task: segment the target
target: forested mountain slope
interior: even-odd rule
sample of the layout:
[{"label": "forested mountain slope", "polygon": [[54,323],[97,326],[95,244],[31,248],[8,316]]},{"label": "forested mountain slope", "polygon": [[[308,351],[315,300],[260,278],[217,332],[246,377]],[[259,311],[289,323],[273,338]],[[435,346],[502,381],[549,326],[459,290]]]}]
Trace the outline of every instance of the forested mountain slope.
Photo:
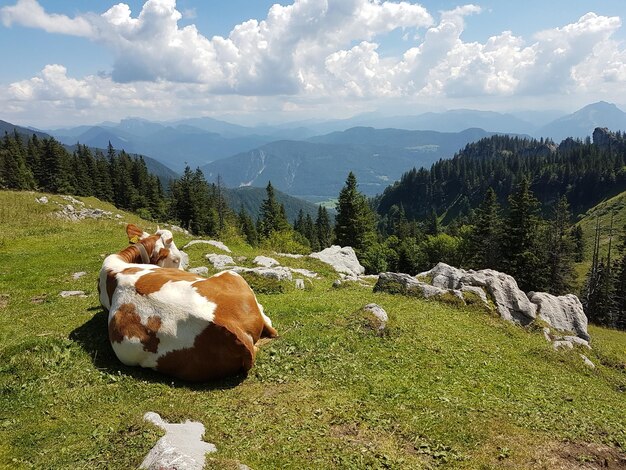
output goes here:
[{"label": "forested mountain slope", "polygon": [[414,169],[404,174],[399,181],[386,189],[376,202],[378,212],[385,215],[392,206],[402,206],[408,218],[424,218],[434,208],[438,214],[447,213],[449,220],[459,213],[464,213],[481,202],[489,186],[494,189],[500,201],[504,203],[516,184],[524,178],[529,178],[534,195],[546,206],[554,202],[562,195],[566,195],[575,215],[585,211],[607,197],[611,197],[626,190],[626,140],[620,132],[613,133],[603,129],[595,129],[592,140],[575,140],[568,138],[557,145],[550,140],[546,141],[501,135],[489,137],[468,145],[451,159],[440,160],[429,169]]}]

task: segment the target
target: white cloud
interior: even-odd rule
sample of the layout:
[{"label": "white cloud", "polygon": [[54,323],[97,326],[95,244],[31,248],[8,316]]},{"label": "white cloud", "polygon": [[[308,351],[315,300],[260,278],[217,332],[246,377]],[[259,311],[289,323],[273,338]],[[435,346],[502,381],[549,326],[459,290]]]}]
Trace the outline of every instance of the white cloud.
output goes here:
[{"label": "white cloud", "polygon": [[0,8],[0,17],[4,25],[8,27],[14,23],[33,28],[38,28],[51,33],[58,33],[77,36],[90,37],[93,33],[92,26],[87,19],[80,17],[72,19],[64,15],[52,14],[46,13],[36,0],[18,0],[16,4],[12,6],[7,6]]},{"label": "white cloud", "polygon": [[[5,25],[19,24],[56,33],[83,36],[112,50],[115,58],[109,77],[92,75],[79,79],[69,77],[63,66],[49,65],[35,77],[11,84],[0,97],[7,107],[28,107],[28,102],[55,103],[68,109],[84,110],[91,106],[109,110],[126,109],[136,115],[148,109],[199,111],[203,105],[213,109],[306,109],[339,101],[347,108],[352,98],[357,103],[375,99],[456,100],[477,96],[488,97],[540,96],[544,94],[626,91],[626,49],[613,37],[622,26],[620,18],[587,13],[574,23],[539,32],[527,40],[507,30],[482,42],[464,42],[463,33],[468,16],[482,13],[477,5],[465,5],[440,13],[437,23],[425,8],[415,3],[374,0],[296,0],[288,6],[272,5],[265,19],[253,19],[235,26],[227,37],[206,37],[193,25],[179,26],[180,19],[194,15],[178,11],[175,0],[147,0],[136,17],[127,5],[119,2],[100,15],[92,13],[70,17],[46,13],[36,0],[20,0],[14,5],[0,8],[0,17]],[[406,51],[396,56],[379,54],[381,37],[399,28]],[[284,101],[289,94],[289,107],[272,101],[272,96]]]}]

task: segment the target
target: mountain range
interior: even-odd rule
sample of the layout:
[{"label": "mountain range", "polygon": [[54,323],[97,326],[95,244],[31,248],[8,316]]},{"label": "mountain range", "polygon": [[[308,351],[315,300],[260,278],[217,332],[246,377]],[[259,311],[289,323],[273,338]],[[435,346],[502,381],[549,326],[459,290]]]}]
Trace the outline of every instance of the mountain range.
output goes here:
[{"label": "mountain range", "polygon": [[[167,122],[155,122],[143,119],[129,118],[117,123],[105,122],[95,126],[83,126],[45,131],[68,146],[79,142],[93,148],[106,148],[110,142],[116,149],[147,156],[146,164],[163,179],[172,177],[187,165],[192,168],[201,167],[208,180],[221,176],[228,187],[263,186],[270,180],[279,189],[293,195],[317,201],[336,197],[349,171],[355,171],[361,190],[368,195],[377,194],[412,167],[429,166],[440,158],[451,157],[468,143],[496,133],[551,138],[558,142],[566,137],[585,138],[597,127],[606,127],[612,130],[626,130],[626,114],[614,104],[599,102],[547,122],[554,113],[502,113],[461,109],[437,113],[424,113],[411,116],[383,116],[377,113],[369,113],[342,120],[308,120],[273,125],[243,126],[208,117],[193,118]],[[10,125],[0,126],[0,131],[9,129]],[[157,166],[157,161],[172,171]]]},{"label": "mountain range", "polygon": [[294,196],[313,201],[321,201],[336,198],[349,172],[353,171],[358,178],[360,191],[369,196],[376,195],[401,176],[403,172],[413,167],[429,166],[439,159],[451,155],[468,143],[493,134],[479,129],[471,129],[458,133],[442,133],[430,131],[410,131],[395,129],[379,129],[360,127],[312,138],[307,141],[279,141],[270,143],[256,149],[224,159],[214,161],[201,168],[209,181],[214,181],[219,175],[228,187],[265,186],[269,180],[278,189]]}]

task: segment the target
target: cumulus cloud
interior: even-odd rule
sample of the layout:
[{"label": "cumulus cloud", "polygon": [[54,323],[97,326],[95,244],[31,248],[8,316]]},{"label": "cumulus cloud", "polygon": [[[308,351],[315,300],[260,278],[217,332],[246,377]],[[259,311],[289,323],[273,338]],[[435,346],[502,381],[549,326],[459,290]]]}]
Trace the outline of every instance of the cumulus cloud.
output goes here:
[{"label": "cumulus cloud", "polygon": [[[626,50],[613,36],[622,27],[620,18],[588,13],[570,24],[539,32],[529,38],[518,37],[511,31],[504,31],[481,42],[464,42],[463,33],[469,16],[481,14],[481,7],[470,4],[439,13],[436,19],[422,6],[414,3],[376,0],[296,0],[290,5],[272,5],[264,19],[253,19],[235,26],[227,36],[206,37],[193,24],[182,27],[179,23],[184,15],[177,8],[175,0],[147,0],[138,14],[134,14],[128,5],[120,2],[101,14],[90,13],[71,17],[47,13],[35,0],[18,0],[15,5],[0,8],[0,17],[5,25],[19,24],[43,29],[50,32],[83,36],[112,50],[115,58],[109,77],[90,76],[82,79],[69,78],[63,66],[49,65],[36,77],[12,84],[4,95],[11,106],[31,100],[58,101],[78,109],[90,106],[119,106],[127,99],[138,109],[154,105],[193,106],[204,101],[219,105],[264,106],[269,102],[265,97],[289,95],[289,107],[305,107],[312,102],[347,97],[365,101],[380,98],[459,98],[481,96],[531,96],[549,93],[573,93],[586,90],[626,89]],[[379,53],[381,38],[395,30],[401,30],[405,50],[396,57]]]},{"label": "cumulus cloud", "polygon": [[33,28],[38,28],[51,33],[58,33],[78,36],[89,37],[93,34],[92,26],[89,21],[85,18],[80,17],[72,19],[64,15],[52,14],[48,14],[36,0],[19,0],[14,6],[7,6],[0,8],[0,17],[5,26],[10,26],[14,23]]}]

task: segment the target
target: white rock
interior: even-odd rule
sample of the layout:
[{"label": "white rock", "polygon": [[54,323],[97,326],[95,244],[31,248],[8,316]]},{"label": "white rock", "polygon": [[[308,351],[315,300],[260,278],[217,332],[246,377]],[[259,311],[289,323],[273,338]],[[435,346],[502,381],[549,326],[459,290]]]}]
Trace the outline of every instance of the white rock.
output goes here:
[{"label": "white rock", "polygon": [[157,413],[149,412],[144,415],[144,419],[163,429],[166,433],[150,451],[141,464],[139,468],[151,470],[171,469],[184,470],[201,470],[205,464],[205,454],[216,452],[216,445],[201,440],[206,428],[202,423],[189,421],[178,424],[172,424],[165,422]]},{"label": "white rock", "polygon": [[577,296],[570,294],[563,296],[555,296],[547,293],[539,292],[529,292],[528,297],[530,301],[537,305],[537,313],[538,317],[546,322],[556,329],[563,331],[570,331],[576,333],[577,336],[587,341],[590,339],[587,328],[588,322],[581,303]]},{"label": "white rock", "polygon": [[227,255],[224,255],[212,253],[213,254],[207,254],[205,257],[208,261],[212,263],[215,269],[223,269],[230,265],[234,265],[234,261],[233,258]]},{"label": "white rock", "polygon": [[338,272],[353,276],[358,276],[364,274],[365,270],[358,260],[354,251],[351,247],[342,247],[334,245],[319,252],[308,255],[330,265]]},{"label": "white rock", "polygon": [[37,198],[35,199],[37,203],[43,204],[47,204],[48,202],[48,198],[45,196],[41,196],[43,197]]},{"label": "white rock", "polygon": [[553,343],[553,347],[555,350],[562,349],[573,349],[573,345],[572,342],[563,340],[555,340]]},{"label": "white rock", "polygon": [[388,322],[388,316],[386,312],[383,308],[378,305],[374,303],[370,303],[370,304],[365,305],[364,310],[371,312],[377,319],[384,323]]},{"label": "white rock", "polygon": [[288,268],[292,273],[299,274],[309,278],[317,278],[318,274],[312,271],[306,269],[296,268]]},{"label": "white rock", "polygon": [[387,272],[380,273],[378,281],[374,287],[375,292],[380,291],[396,293],[401,293],[407,295],[417,294],[426,298],[431,298],[449,292],[449,290],[433,286],[429,284],[422,282],[407,274],[401,273],[396,273]]},{"label": "white rock", "polygon": [[296,279],[295,282],[295,288],[303,290],[305,287],[304,280],[302,279]]},{"label": "white rock", "polygon": [[542,329],[544,337],[546,340],[546,341],[550,342],[552,341],[551,334],[550,336],[551,331],[550,328],[545,327]]},{"label": "white rock", "polygon": [[558,338],[560,339],[571,342],[572,344],[577,345],[591,349],[591,346],[590,346],[588,341],[577,336],[563,336],[562,338]]},{"label": "white rock", "polygon": [[72,277],[74,280],[78,280],[79,279],[87,274],[86,272],[75,272],[77,273],[73,273]]},{"label": "white rock", "polygon": [[84,291],[80,291],[76,290],[77,291],[62,291],[58,294],[63,298],[72,297],[79,297],[83,298],[87,297],[87,296]]},{"label": "white rock", "polygon": [[515,280],[512,276],[493,270],[487,269],[478,271],[457,269],[444,263],[439,263],[429,271],[419,274],[418,278],[424,277],[432,279],[433,286],[441,288],[454,289],[461,289],[465,286],[472,286],[484,288],[494,301],[497,311],[501,318],[518,324],[527,325],[536,318],[536,305],[530,302],[525,293],[519,289]]},{"label": "white rock", "polygon": [[484,289],[480,287],[476,286],[462,285],[460,289],[460,291],[464,293],[467,292],[475,295],[479,297],[485,305],[488,305],[488,300]]},{"label": "white rock", "polygon": [[584,364],[592,369],[595,369],[596,366],[595,365],[589,358],[582,354],[580,354],[580,356],[583,360]]},{"label": "white rock", "polygon": [[276,266],[281,264],[276,260],[270,257],[262,256],[257,256],[253,259],[253,263],[259,266],[266,267],[271,267]]},{"label": "white rock", "polygon": [[252,273],[262,277],[271,279],[275,279],[279,281],[288,280],[292,280],[292,275],[290,270],[285,267],[279,266],[272,268],[259,267],[255,268],[249,268],[243,267],[235,266],[228,269],[240,273]]},{"label": "white rock", "polygon": [[181,250],[179,250],[181,256],[179,266],[180,269],[184,270],[188,267],[189,263],[189,255],[185,252]]},{"label": "white rock", "polygon": [[75,198],[71,196],[67,195],[62,195],[61,198],[71,203],[71,204],[83,206],[85,205],[82,201],[78,200]]},{"label": "white rock", "polygon": [[189,268],[188,272],[199,275],[208,275],[208,267],[204,266],[200,266],[202,267]]}]

